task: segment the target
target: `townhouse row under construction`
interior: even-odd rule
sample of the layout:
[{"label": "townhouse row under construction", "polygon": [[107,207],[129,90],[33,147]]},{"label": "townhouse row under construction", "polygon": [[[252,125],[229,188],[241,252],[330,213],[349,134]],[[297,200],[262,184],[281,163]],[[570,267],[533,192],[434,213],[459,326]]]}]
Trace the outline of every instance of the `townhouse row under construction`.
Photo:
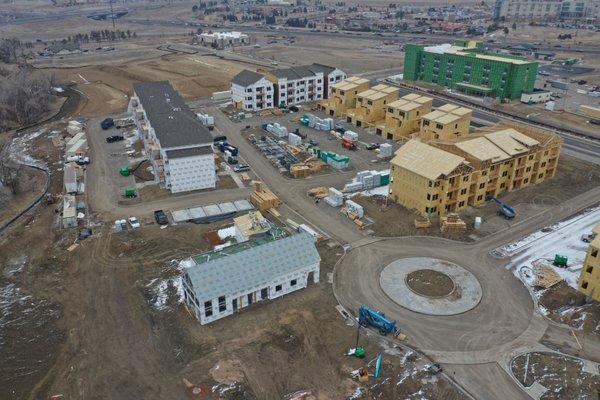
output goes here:
[{"label": "townhouse row under construction", "polygon": [[460,211],[469,206],[477,206],[501,193],[526,187],[540,183],[556,174],[562,140],[557,134],[532,127],[504,121],[492,127],[477,128],[471,125],[472,109],[447,103],[434,110],[433,98],[413,93],[400,97],[398,88],[384,84],[371,85],[370,81],[364,78],[353,76],[331,86],[331,95],[319,103],[319,108],[328,116],[341,118],[358,127],[371,130],[384,138],[405,142],[396,152],[391,161],[389,198],[425,216],[439,216]]}]

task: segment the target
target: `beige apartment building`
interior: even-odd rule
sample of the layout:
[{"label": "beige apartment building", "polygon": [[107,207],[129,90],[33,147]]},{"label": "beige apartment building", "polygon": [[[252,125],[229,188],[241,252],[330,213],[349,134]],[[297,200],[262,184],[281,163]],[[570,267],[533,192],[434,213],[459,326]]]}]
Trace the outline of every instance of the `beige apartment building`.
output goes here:
[{"label": "beige apartment building", "polygon": [[358,127],[366,128],[380,124],[385,120],[386,105],[398,99],[399,91],[397,88],[383,84],[379,84],[371,88],[358,93],[356,99],[356,107],[352,109],[347,110],[346,117],[346,121],[353,124]]},{"label": "beige apartment building", "polygon": [[423,216],[440,216],[450,212],[458,212],[469,206],[475,206],[483,204],[488,196],[497,196],[501,193],[522,188],[539,183],[555,175],[562,141],[558,135],[539,131],[529,128],[522,128],[523,132],[508,128],[492,132],[483,132],[452,140],[423,142],[415,139],[411,140],[399,149],[392,160],[389,191],[390,198],[409,208],[414,209]]},{"label": "beige apartment building", "polygon": [[422,116],[420,136],[422,141],[437,140],[452,140],[458,137],[462,137],[468,135],[470,130],[470,123],[472,115],[472,110],[452,104],[448,103],[433,111]]},{"label": "beige apartment building", "polygon": [[593,229],[593,233],[595,236],[589,245],[581,272],[579,277],[578,284],[579,291],[589,296],[596,301],[600,301],[600,224]]},{"label": "beige apartment building", "polygon": [[384,123],[377,126],[376,133],[384,138],[398,141],[408,139],[420,131],[422,116],[431,112],[433,98],[412,93],[402,97],[388,105],[385,111],[385,118]]},{"label": "beige apartment building", "polygon": [[324,100],[319,104],[319,108],[329,116],[339,117],[345,114],[347,110],[356,108],[356,101],[358,93],[367,90],[370,85],[369,79],[354,76],[346,79],[331,86],[331,93],[328,99]]}]

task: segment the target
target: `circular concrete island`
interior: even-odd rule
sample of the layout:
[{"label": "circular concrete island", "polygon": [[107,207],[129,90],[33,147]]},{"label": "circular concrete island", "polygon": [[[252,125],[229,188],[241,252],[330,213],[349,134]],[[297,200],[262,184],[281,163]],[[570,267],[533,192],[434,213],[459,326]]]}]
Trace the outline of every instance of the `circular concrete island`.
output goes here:
[{"label": "circular concrete island", "polygon": [[440,259],[421,257],[398,259],[385,267],[380,275],[380,286],[389,298],[401,306],[415,312],[431,315],[453,315],[463,313],[475,307],[481,299],[482,293],[481,286],[473,274],[458,265]]}]

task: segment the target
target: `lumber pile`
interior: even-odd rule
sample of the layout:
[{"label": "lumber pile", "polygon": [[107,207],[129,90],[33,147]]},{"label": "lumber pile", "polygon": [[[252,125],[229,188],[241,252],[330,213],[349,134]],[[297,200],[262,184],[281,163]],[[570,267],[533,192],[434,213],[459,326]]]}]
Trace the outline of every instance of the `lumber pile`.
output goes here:
[{"label": "lumber pile", "polygon": [[534,286],[539,287],[546,289],[551,287],[562,281],[564,279],[553,269],[548,265],[538,260],[532,263],[535,280],[533,284]]},{"label": "lumber pile", "polygon": [[313,197],[320,199],[328,196],[328,189],[325,187],[315,187],[317,188],[313,188],[308,191],[308,196]]},{"label": "lumber pile", "polygon": [[415,228],[419,229],[420,228],[428,228],[432,226],[431,222],[429,218],[421,217],[416,217],[414,221]]},{"label": "lumber pile", "polygon": [[261,181],[255,181],[255,190],[251,193],[250,198],[250,202],[260,211],[265,211],[269,209],[278,207],[281,203],[278,197],[271,191],[265,187]]},{"label": "lumber pile", "polygon": [[441,218],[441,232],[445,233],[448,232],[461,232],[466,231],[467,227],[465,222],[460,218],[458,214],[451,213]]},{"label": "lumber pile", "polygon": [[249,174],[245,172],[241,172],[243,173],[240,173],[240,178],[243,180],[241,181],[247,182],[251,180]]},{"label": "lumber pile", "polygon": [[340,211],[343,214],[359,227],[362,230],[365,226],[358,213],[352,211],[346,207],[342,207]]},{"label": "lumber pile", "polygon": [[299,179],[300,178],[304,178],[310,176],[312,173],[309,167],[302,163],[298,163],[300,164],[294,164],[290,166],[290,174],[291,174],[293,178]]}]

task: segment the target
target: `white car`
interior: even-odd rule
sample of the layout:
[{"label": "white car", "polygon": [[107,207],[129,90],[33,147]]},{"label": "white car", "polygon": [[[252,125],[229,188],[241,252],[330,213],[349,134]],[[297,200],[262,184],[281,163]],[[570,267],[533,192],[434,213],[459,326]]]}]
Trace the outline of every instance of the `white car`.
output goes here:
[{"label": "white car", "polygon": [[128,220],[128,222],[132,228],[133,229],[139,228],[141,225],[139,221],[136,217],[129,217]]}]

